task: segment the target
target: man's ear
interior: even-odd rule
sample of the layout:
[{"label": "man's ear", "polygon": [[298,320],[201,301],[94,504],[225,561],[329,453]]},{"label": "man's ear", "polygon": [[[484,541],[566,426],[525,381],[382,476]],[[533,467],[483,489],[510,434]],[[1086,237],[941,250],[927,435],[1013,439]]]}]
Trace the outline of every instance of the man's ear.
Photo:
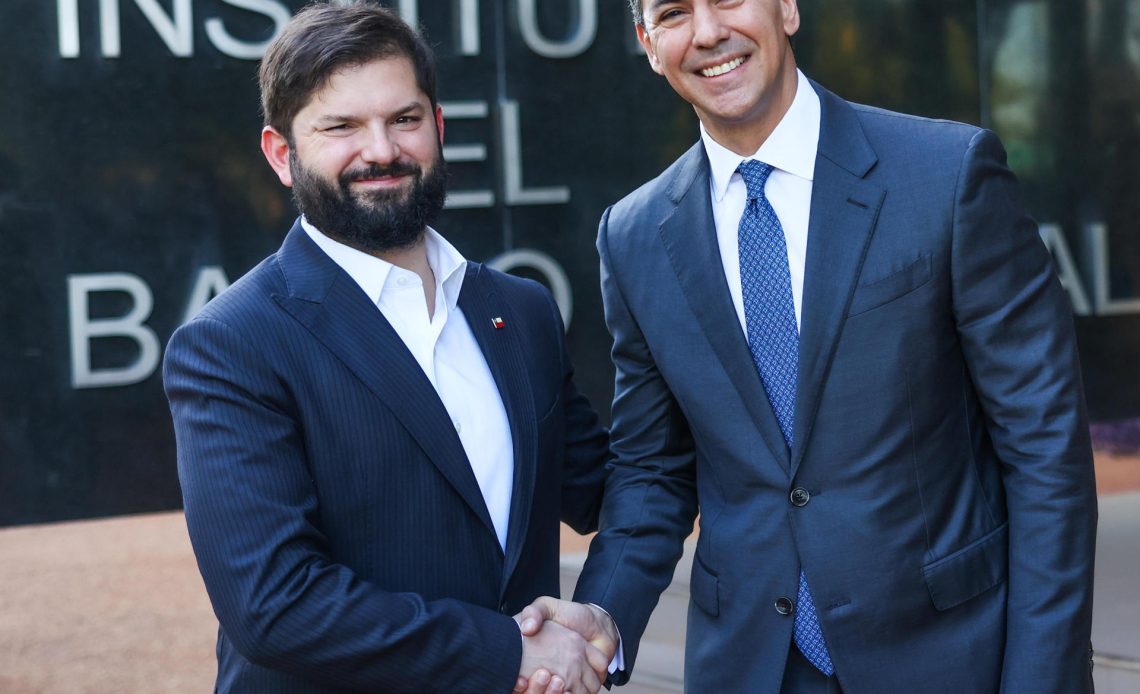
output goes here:
[{"label": "man's ear", "polygon": [[789,37],[794,36],[800,27],[800,18],[797,0],[781,0],[781,8],[784,32]]},{"label": "man's ear", "polygon": [[444,141],[444,126],[443,111],[441,106],[438,103],[435,107],[434,116],[437,129],[437,133],[441,147]]},{"label": "man's ear", "polygon": [[288,187],[292,187],[292,177],[289,163],[290,155],[290,146],[287,138],[271,126],[264,126],[261,135],[261,149],[267,161],[278,177],[282,184]]},{"label": "man's ear", "polygon": [[636,25],[637,37],[639,42],[645,51],[651,67],[657,74],[662,75],[664,74],[661,68],[660,62],[658,60],[649,35],[644,25],[640,23]]}]

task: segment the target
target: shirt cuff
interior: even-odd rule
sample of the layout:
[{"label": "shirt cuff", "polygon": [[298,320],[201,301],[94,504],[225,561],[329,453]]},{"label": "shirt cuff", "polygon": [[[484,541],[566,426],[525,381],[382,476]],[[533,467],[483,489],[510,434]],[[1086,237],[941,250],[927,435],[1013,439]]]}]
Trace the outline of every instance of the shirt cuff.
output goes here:
[{"label": "shirt cuff", "polygon": [[618,640],[615,654],[608,667],[608,673],[611,675],[617,672],[625,670],[624,657],[624,651],[620,634],[620,630],[617,626],[616,622],[608,612],[602,607],[594,603],[587,603],[600,610],[604,613],[613,621],[615,630],[618,632]]}]

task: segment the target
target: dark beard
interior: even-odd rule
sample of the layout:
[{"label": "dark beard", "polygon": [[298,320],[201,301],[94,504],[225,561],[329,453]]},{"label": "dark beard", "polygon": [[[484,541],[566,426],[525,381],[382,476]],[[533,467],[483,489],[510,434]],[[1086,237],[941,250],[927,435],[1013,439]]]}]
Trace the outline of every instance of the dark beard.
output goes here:
[{"label": "dark beard", "polygon": [[[295,204],[308,221],[323,233],[345,244],[366,252],[383,252],[411,247],[420,241],[427,226],[432,223],[443,208],[446,196],[446,166],[441,153],[426,173],[415,163],[397,162],[387,166],[375,164],[367,168],[350,171],[339,176],[337,188],[302,165],[293,149],[290,153],[290,165],[293,181],[292,191]],[[397,191],[372,191],[357,198],[349,187],[352,182],[365,178],[409,174],[413,176],[410,189]]]}]

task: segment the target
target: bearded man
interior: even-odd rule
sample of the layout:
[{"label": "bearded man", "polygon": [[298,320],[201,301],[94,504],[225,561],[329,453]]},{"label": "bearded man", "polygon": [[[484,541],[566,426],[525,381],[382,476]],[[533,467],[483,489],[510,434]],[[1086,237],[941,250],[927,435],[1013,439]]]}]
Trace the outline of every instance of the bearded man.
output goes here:
[{"label": "bearded man", "polygon": [[506,692],[541,666],[574,692],[599,689],[615,644],[590,643],[554,623],[525,638],[511,616],[539,595],[558,591],[559,518],[583,533],[595,528],[602,495],[608,437],[574,384],[558,308],[544,287],[467,261],[429,224],[444,205],[446,174],[441,154],[444,122],[435,91],[434,59],[421,37],[387,9],[363,4],[311,6],[298,14],[269,48],[260,69],[264,155],[303,213],[278,249],[173,335],[166,354],[164,380],[176,430],[179,472],[190,538],[219,623],[217,692]]}]

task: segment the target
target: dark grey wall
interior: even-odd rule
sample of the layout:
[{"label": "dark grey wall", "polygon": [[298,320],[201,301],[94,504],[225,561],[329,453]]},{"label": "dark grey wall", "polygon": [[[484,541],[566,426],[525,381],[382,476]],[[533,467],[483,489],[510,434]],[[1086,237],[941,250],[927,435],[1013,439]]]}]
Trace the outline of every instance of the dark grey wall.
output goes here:
[{"label": "dark grey wall", "polygon": [[[0,525],[168,509],[179,506],[172,434],[157,368],[162,346],[189,310],[275,249],[295,216],[288,197],[261,157],[255,76],[258,48],[302,1],[278,0],[105,0],[102,20],[97,0],[8,0],[0,5],[0,300]],[[1140,89],[1140,1],[1106,0],[1095,17],[1077,3],[853,0],[800,0],[804,24],[796,49],[805,70],[844,97],[922,114],[985,123],[1002,134],[1031,204],[1055,250],[1072,258],[1062,272],[1085,315],[1078,319],[1093,414],[1103,419],[1140,415],[1140,371],[1131,364],[1140,338],[1137,236]],[[541,267],[515,270],[553,284],[564,271],[572,310],[569,338],[581,385],[599,409],[607,411],[613,380],[598,292],[594,232],[601,210],[665,166],[696,139],[696,118],[636,52],[624,0],[391,0],[386,3],[418,17],[439,53],[454,199],[436,226],[471,259],[490,262],[510,251],[538,252]],[[1099,262],[1097,242],[1104,241],[1106,262]]]}]

